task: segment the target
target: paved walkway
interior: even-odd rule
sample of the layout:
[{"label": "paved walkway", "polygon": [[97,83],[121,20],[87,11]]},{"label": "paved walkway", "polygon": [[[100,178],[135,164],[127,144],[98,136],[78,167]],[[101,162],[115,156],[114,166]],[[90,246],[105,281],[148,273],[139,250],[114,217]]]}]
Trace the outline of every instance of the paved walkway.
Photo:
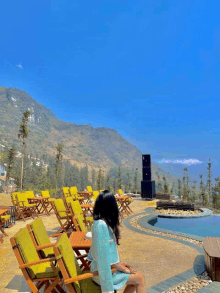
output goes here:
[{"label": "paved walkway", "polygon": [[[196,245],[189,247],[186,243],[181,243],[175,239],[169,239],[169,238],[152,235],[134,228],[131,230],[129,218],[124,220],[121,229],[121,240],[118,249],[121,261],[127,262],[128,263],[138,270],[144,272],[146,279],[146,284],[149,292],[163,292],[153,289],[156,285],[172,277],[192,269],[200,258],[201,254],[196,248]],[[0,293],[31,292],[25,281],[18,266],[17,261],[11,248],[9,238],[15,234],[19,229],[25,226],[33,220],[29,220],[25,222],[17,220],[15,225],[6,231],[10,237],[4,237],[4,243],[0,245]],[[149,202],[136,199],[132,202],[131,207],[134,213],[134,214],[145,213],[148,206]],[[44,216],[41,217],[43,220],[47,230],[51,233],[54,228],[59,226],[56,218],[53,213],[50,217]],[[124,288],[117,292],[122,293]]]}]

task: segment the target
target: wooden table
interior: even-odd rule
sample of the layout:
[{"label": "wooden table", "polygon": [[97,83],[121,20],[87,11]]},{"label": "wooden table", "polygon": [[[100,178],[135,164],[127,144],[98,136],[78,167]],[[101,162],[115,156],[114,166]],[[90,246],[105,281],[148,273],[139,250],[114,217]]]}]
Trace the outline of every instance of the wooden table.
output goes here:
[{"label": "wooden table", "polygon": [[210,277],[213,281],[220,281],[220,237],[213,237],[207,236],[209,237],[206,237],[203,243],[204,252],[205,266],[208,273]]},{"label": "wooden table", "polygon": [[[86,241],[85,236],[87,232],[77,231],[75,231],[71,233],[69,240],[72,247],[77,256],[77,259],[80,259],[82,263],[81,268],[83,267],[88,270],[90,263],[91,262],[85,259],[84,259],[87,255],[91,246],[92,242],[91,240],[87,240]],[[85,255],[81,254],[79,250],[85,250],[87,254]]]},{"label": "wooden table", "polygon": [[83,210],[88,211],[91,213],[93,213],[94,205],[86,204],[82,204],[81,207]]},{"label": "wooden table", "polygon": [[39,214],[45,214],[45,212],[48,216],[50,215],[47,209],[47,207],[46,203],[48,203],[48,198],[44,197],[30,197],[32,198],[28,198],[29,203],[33,203],[36,204],[36,210],[38,213]]},{"label": "wooden table", "polygon": [[5,214],[7,214],[7,209],[0,209],[0,231],[6,236],[8,236],[4,231],[2,227],[3,222],[4,222],[1,217],[2,216]]},{"label": "wooden table", "polygon": [[93,196],[93,192],[83,191],[79,191],[78,194],[83,197],[84,197],[85,203],[89,203],[90,198]]}]

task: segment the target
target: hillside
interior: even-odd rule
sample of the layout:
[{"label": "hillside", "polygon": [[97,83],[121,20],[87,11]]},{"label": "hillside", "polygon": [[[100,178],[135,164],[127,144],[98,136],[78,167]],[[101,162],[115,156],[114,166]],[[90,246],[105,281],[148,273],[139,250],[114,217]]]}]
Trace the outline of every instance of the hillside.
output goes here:
[{"label": "hillside", "polygon": [[[90,168],[97,168],[100,166],[105,170],[109,170],[111,167],[120,166],[132,168],[138,167],[140,171],[142,167],[142,152],[121,136],[116,130],[103,127],[99,127],[95,128],[90,125],[79,125],[58,120],[52,111],[36,101],[25,92],[15,88],[10,88],[0,87],[0,142],[10,147],[14,142],[19,150],[19,146],[17,135],[23,112],[28,109],[31,111],[31,115],[29,124],[30,134],[27,143],[27,149],[29,153],[40,156],[44,154],[55,155],[55,146],[59,143],[63,143],[64,147],[64,159],[70,160],[71,163],[75,163],[78,166],[85,166],[86,163]],[[157,172],[162,176],[166,176],[168,182],[170,183],[177,180],[177,177],[165,172],[159,167],[152,163],[153,180],[157,179],[155,173]]]}]

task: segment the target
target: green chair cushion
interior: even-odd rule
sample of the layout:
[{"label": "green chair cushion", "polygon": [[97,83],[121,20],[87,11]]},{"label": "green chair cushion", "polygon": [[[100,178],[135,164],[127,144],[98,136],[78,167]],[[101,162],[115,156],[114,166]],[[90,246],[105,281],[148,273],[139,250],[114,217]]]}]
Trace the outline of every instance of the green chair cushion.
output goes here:
[{"label": "green chair cushion", "polygon": [[[38,245],[42,245],[49,244],[51,243],[48,235],[42,220],[43,219],[39,218],[35,220],[30,224],[31,227],[35,237]],[[50,247],[42,250],[43,253],[45,258],[50,257],[54,255],[54,252],[52,247]]]}]

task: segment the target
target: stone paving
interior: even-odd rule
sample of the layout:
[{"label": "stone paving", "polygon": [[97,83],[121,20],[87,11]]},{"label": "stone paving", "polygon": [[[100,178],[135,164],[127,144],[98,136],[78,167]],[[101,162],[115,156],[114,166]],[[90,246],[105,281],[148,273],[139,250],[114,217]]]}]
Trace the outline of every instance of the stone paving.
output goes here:
[{"label": "stone paving", "polygon": [[[155,289],[155,286],[177,275],[185,273],[195,267],[195,264],[199,262],[202,253],[196,249],[199,245],[192,244],[191,248],[182,241],[182,243],[168,237],[150,234],[146,232],[128,225],[131,218],[131,216],[123,221],[121,228],[121,237],[118,249],[121,261],[129,263],[132,266],[137,270],[144,272],[146,280],[147,290],[150,293],[163,292]],[[31,292],[25,281],[18,266],[17,261],[11,247],[9,239],[12,236],[21,228],[32,221],[32,219],[25,221],[16,221],[16,224],[12,227],[5,230],[9,237],[4,237],[4,243],[0,245],[0,293]],[[146,215],[150,205],[155,205],[155,203],[151,203],[137,198],[132,203],[130,208],[134,211],[133,216],[137,216],[138,214],[142,214],[142,217]],[[54,214],[49,217],[45,216],[41,216],[48,232],[53,234],[59,226],[58,222]],[[124,288],[117,292],[122,293]],[[168,287],[166,286],[164,290]]]}]

